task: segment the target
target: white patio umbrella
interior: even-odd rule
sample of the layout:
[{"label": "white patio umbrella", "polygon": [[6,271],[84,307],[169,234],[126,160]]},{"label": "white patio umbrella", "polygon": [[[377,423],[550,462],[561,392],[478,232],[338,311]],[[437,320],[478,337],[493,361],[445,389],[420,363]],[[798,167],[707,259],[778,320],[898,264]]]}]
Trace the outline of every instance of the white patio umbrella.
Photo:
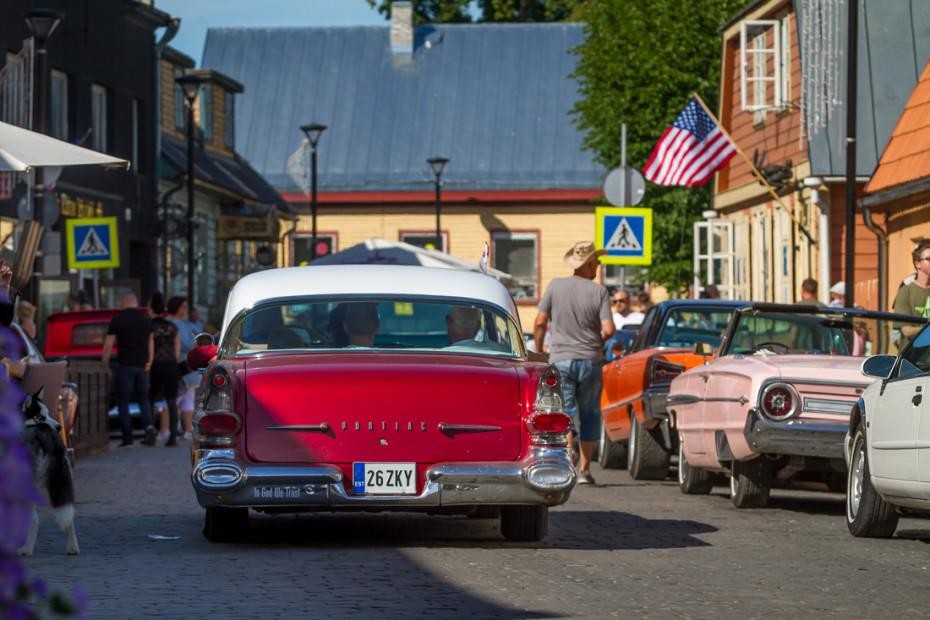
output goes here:
[{"label": "white patio umbrella", "polygon": [[[449,254],[435,250],[426,249],[403,242],[386,240],[382,238],[369,238],[342,251],[315,259],[312,265],[341,264],[372,264],[417,265],[433,267],[481,271],[479,265]],[[486,273],[507,285],[513,281],[513,277],[502,271],[488,267]]]},{"label": "white patio umbrella", "polygon": [[0,172],[27,172],[34,167],[57,167],[87,165],[94,165],[118,167],[129,167],[128,161],[114,157],[62,141],[55,138],[13,125],[0,122]]}]

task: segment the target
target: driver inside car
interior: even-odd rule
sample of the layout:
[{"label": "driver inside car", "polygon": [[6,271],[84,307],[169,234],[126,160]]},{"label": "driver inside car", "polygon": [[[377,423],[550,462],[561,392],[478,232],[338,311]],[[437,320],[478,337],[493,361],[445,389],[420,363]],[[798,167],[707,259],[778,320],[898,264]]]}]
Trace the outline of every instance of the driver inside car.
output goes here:
[{"label": "driver inside car", "polygon": [[475,337],[480,327],[481,321],[481,314],[478,308],[460,306],[456,306],[451,309],[446,318],[447,330],[449,346],[463,345],[467,346],[475,343]]}]

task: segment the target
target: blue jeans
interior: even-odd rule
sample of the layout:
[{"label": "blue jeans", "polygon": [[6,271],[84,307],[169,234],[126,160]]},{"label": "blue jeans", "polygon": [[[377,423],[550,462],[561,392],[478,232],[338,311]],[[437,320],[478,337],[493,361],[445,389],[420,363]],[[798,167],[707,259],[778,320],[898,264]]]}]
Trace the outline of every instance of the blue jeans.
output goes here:
[{"label": "blue jeans", "polygon": [[144,430],[152,425],[152,413],[149,398],[149,373],[142,367],[125,366],[117,364],[115,375],[115,388],[117,404],[124,443],[132,443],[132,422],[129,409],[130,402],[135,402],[139,405],[142,424]]},{"label": "blue jeans", "polygon": [[600,399],[602,387],[602,360],[576,359],[555,362],[554,364],[560,373],[562,381],[563,408],[565,413],[572,417],[573,430],[580,441],[599,441],[602,422],[600,407]]}]

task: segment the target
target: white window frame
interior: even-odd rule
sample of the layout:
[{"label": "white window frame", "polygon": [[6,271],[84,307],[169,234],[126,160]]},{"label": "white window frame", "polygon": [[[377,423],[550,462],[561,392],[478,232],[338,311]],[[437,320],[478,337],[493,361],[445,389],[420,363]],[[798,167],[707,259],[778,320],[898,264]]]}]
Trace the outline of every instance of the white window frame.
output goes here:
[{"label": "white window frame", "polygon": [[[694,277],[693,288],[695,295],[700,296],[706,285],[712,284],[716,286],[722,299],[736,299],[736,285],[734,235],[733,222],[728,220],[714,219],[694,222],[693,231],[693,250],[694,254],[693,265],[693,271]],[[715,251],[713,242],[716,231],[726,238],[729,251]],[[724,265],[723,272],[726,282],[715,282],[714,262],[718,260],[722,261]],[[707,273],[707,282],[700,282],[700,273]],[[706,252],[701,251],[701,237],[704,237]]]},{"label": "white window frame", "polygon": [[[772,109],[782,109],[785,105],[785,96],[783,80],[783,66],[785,51],[782,45],[782,20],[747,20],[740,23],[740,78],[741,110],[754,112]],[[773,86],[774,96],[771,104],[765,99],[769,84]],[[773,43],[772,47],[765,47],[766,32],[772,31]],[[771,59],[774,75],[767,75],[768,60]],[[761,104],[758,99],[758,92],[762,93]]]},{"label": "white window frame", "polygon": [[[519,304],[536,303],[540,297],[540,263],[539,258],[540,240],[540,236],[539,232],[533,231],[493,231],[491,234],[491,260],[492,266],[496,269],[501,269],[497,262],[498,258],[497,243],[498,240],[532,240],[534,245],[534,271],[533,278],[534,296],[518,297],[514,295],[515,301]],[[515,275],[514,279],[518,279]]]},{"label": "white window frame", "polygon": [[[69,111],[68,91],[69,87],[69,81],[68,74],[62,71],[52,69],[50,73],[50,81],[49,100],[50,112],[49,135],[64,141],[69,140],[69,125],[68,121]],[[60,91],[61,97],[59,101],[54,96],[56,82],[60,87]]]},{"label": "white window frame", "polygon": [[107,105],[108,93],[106,87],[98,84],[92,84],[91,87],[92,135],[92,148],[100,152],[107,152],[108,147],[107,134]]}]

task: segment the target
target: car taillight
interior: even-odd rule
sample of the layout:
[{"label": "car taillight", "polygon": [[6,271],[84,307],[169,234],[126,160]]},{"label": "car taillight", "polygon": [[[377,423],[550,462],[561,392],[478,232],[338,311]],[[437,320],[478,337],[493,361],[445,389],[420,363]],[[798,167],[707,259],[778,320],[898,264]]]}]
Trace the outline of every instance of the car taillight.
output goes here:
[{"label": "car taillight", "polygon": [[230,445],[241,428],[241,419],[234,410],[233,403],[232,383],[226,369],[221,366],[216,366],[211,370],[206,382],[207,394],[202,408],[198,410],[193,419],[193,424],[196,436],[199,441],[207,445]]},{"label": "car taillight", "polygon": [[670,383],[674,378],[681,374],[685,370],[682,365],[677,364],[660,359],[653,359],[651,362],[651,385]]},{"label": "car taillight", "polygon": [[571,426],[571,418],[563,412],[562,389],[561,377],[558,371],[554,366],[550,366],[541,374],[537,387],[536,399],[533,410],[526,420],[526,426],[531,438],[531,444],[536,446],[563,447],[567,445],[567,435]]},{"label": "car taillight", "polygon": [[783,383],[773,383],[766,387],[761,394],[760,403],[760,409],[763,414],[774,420],[783,420],[793,416],[798,411],[800,398],[795,389],[790,385]]}]

